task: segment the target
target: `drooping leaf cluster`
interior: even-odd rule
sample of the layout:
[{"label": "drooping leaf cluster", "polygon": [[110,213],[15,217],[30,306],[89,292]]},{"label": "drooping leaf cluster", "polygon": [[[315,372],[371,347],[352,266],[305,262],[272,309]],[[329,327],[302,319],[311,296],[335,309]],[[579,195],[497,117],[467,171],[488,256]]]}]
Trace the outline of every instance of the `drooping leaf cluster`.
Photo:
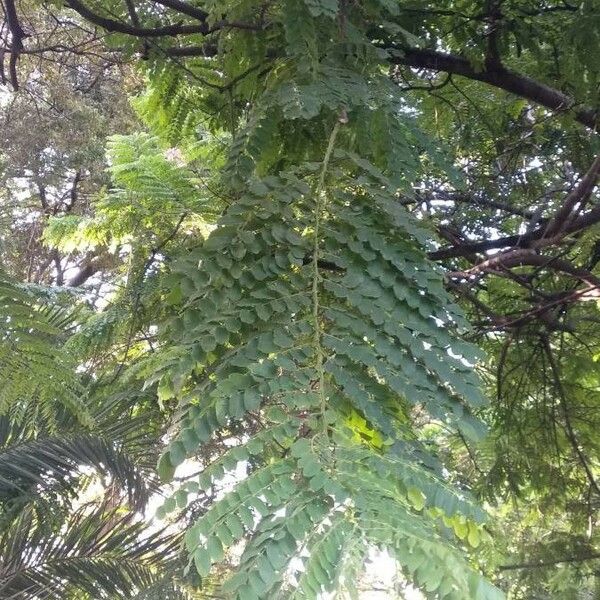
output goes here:
[{"label": "drooping leaf cluster", "polygon": [[[236,102],[224,108],[218,126],[233,135],[222,180],[228,206],[207,239],[180,259],[170,275],[168,298],[176,314],[162,327],[164,357],[150,381],[159,381],[164,398],[179,397],[178,433],[158,466],[163,478],[170,479],[178,465],[202,452],[203,470],[198,480],[187,481],[163,507],[163,513],[185,508],[194,497],[242,470],[230,490],[212,504],[185,534],[191,567],[204,577],[241,541],[243,549],[239,563],[223,590],[238,598],[308,597],[350,586],[362,571],[369,546],[387,549],[407,576],[432,597],[492,598],[501,596],[463,559],[462,540],[477,547],[484,515],[470,500],[468,491],[452,484],[432,444],[446,427],[476,440],[484,432],[471,411],[484,403],[472,366],[479,354],[456,336],[467,324],[443,288],[441,274],[426,260],[422,248],[429,236],[398,202],[397,192],[408,187],[421,160],[423,142],[409,112],[381,69],[382,56],[368,44],[363,30],[366,16],[384,18],[386,7],[373,2],[362,8],[309,2],[278,4],[269,41],[244,49],[245,33],[233,33],[217,63],[226,81],[241,64],[258,64],[275,52],[278,64],[261,81],[254,76],[250,96],[236,87]],[[233,447],[220,444],[207,462],[205,448],[245,430]],[[206,101],[218,93],[204,87]]]}]

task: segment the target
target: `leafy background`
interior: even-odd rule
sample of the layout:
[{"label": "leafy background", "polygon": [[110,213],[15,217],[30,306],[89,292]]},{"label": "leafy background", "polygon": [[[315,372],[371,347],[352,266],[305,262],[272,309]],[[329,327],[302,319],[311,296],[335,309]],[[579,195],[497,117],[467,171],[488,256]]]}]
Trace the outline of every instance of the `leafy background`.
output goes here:
[{"label": "leafy background", "polygon": [[387,594],[402,597],[408,581],[430,598],[586,598],[597,593],[597,288],[596,210],[598,69],[598,2],[443,2],[308,0],[201,2],[21,2],[4,1],[1,186],[0,365],[0,596],[10,598],[313,598],[329,593],[355,598],[366,590],[375,549],[393,562],[398,575]]}]

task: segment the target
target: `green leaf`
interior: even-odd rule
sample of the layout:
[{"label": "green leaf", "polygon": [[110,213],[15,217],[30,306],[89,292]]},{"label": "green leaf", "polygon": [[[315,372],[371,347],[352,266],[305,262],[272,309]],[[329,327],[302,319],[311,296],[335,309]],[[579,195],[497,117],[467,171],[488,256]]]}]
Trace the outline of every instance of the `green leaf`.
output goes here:
[{"label": "green leaf", "polygon": [[201,577],[207,577],[210,572],[211,568],[211,555],[206,549],[199,547],[194,552],[193,556],[194,560],[194,564],[198,573],[199,573]]},{"label": "green leaf", "polygon": [[166,482],[170,482],[173,478],[175,472],[175,468],[172,463],[169,453],[165,453],[160,457],[157,468],[158,473],[162,481]]}]

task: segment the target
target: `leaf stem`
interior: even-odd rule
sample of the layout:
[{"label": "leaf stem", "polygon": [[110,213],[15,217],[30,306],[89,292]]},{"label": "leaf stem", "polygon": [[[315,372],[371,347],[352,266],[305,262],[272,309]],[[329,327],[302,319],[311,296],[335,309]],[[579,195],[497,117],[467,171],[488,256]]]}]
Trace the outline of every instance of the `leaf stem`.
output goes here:
[{"label": "leaf stem", "polygon": [[312,263],[313,273],[312,290],[313,337],[315,346],[319,396],[321,401],[321,410],[324,428],[326,427],[325,413],[326,407],[326,397],[324,387],[324,354],[321,342],[322,332],[320,318],[319,285],[321,278],[319,269],[320,247],[319,241],[320,233],[321,215],[326,203],[325,181],[329,164],[335,145],[336,140],[342,120],[337,119],[329,138],[318,181],[314,192],[315,196],[314,241]]}]

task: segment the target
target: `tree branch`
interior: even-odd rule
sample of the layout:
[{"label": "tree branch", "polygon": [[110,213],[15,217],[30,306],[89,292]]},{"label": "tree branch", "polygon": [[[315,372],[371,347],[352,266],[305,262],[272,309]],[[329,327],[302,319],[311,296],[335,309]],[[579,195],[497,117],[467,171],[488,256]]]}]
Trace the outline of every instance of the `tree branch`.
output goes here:
[{"label": "tree branch", "polygon": [[204,57],[212,57],[217,55],[218,47],[214,44],[207,44],[199,46],[176,46],[162,49],[166,55],[174,57],[195,57],[199,56]]},{"label": "tree branch", "polygon": [[454,279],[467,279],[484,273],[501,269],[507,269],[518,266],[536,266],[544,268],[551,268],[555,270],[569,274],[586,283],[593,290],[600,290],[600,279],[587,270],[576,266],[564,259],[543,256],[530,249],[518,249],[502,253],[480,263],[471,268],[464,271],[457,271],[448,273],[448,277]]},{"label": "tree branch", "polygon": [[600,155],[598,155],[585,175],[573,191],[568,194],[562,206],[548,224],[546,231],[546,235],[550,236],[558,234],[573,218],[573,212],[577,204],[582,205],[591,194],[595,186],[600,175]]},{"label": "tree branch", "polygon": [[67,287],[78,287],[82,285],[91,277],[102,268],[102,263],[98,260],[93,260],[88,262],[72,277],[71,277],[67,283]]},{"label": "tree branch", "polygon": [[485,59],[485,64],[488,69],[503,69],[501,61],[499,49],[499,43],[501,31],[501,25],[503,16],[501,9],[502,0],[487,0],[486,5],[486,15],[485,19],[487,23],[487,30],[486,34],[487,42],[487,51]]},{"label": "tree branch", "polygon": [[137,27],[141,26],[133,0],[124,0],[133,26]]},{"label": "tree branch", "polygon": [[486,83],[532,101],[553,110],[560,111],[566,111],[573,110],[576,121],[590,128],[596,129],[599,123],[599,116],[598,111],[590,107],[582,106],[575,108],[577,104],[573,98],[556,89],[518,73],[513,72],[504,68],[485,68],[477,71],[466,58],[427,49],[405,47],[387,48],[388,50],[394,50],[389,59],[391,63],[421,69],[427,69],[455,74]]},{"label": "tree branch", "polygon": [[[109,32],[120,33],[142,38],[163,37],[194,34],[208,35],[217,31],[229,28],[252,30],[260,31],[264,29],[264,23],[252,23],[219,21],[211,26],[206,21],[206,13],[184,3],[173,0],[155,0],[160,4],[175,8],[181,12],[189,15],[191,13],[201,21],[196,25],[180,23],[166,25],[154,28],[147,28],[133,25],[97,14],[79,0],[65,0],[67,5],[85,19]],[[198,18],[202,14],[205,18]],[[190,56],[199,54],[186,54]]]},{"label": "tree branch", "polygon": [[538,248],[555,244],[561,241],[568,235],[582,230],[600,222],[600,206],[595,207],[585,214],[577,216],[574,209],[578,203],[582,207],[586,199],[590,196],[600,177],[600,154],[594,161],[588,171],[576,187],[567,196],[562,206],[550,221],[546,220],[541,220],[541,226],[529,232],[495,239],[476,242],[468,242],[440,249],[429,253],[429,258],[433,260],[441,260],[458,257],[464,257],[494,249],[511,248]]},{"label": "tree branch", "polygon": [[109,32],[113,32],[126,34],[138,37],[160,37],[193,34],[208,34],[210,29],[207,23],[203,22],[197,25],[176,24],[153,28],[138,27],[97,14],[84,4],[78,0],[66,0],[66,4],[85,19]]},{"label": "tree branch", "polygon": [[208,13],[197,7],[188,4],[180,0],[155,0],[155,2],[171,9],[178,11],[180,13],[185,14],[201,21],[201,22],[205,22],[208,17]]},{"label": "tree branch", "polygon": [[23,41],[27,36],[19,21],[14,0],[4,0],[3,4],[9,30],[11,34],[11,43],[9,63],[9,76],[14,90],[17,91],[19,88],[18,78],[16,69],[19,56],[23,48]]}]

